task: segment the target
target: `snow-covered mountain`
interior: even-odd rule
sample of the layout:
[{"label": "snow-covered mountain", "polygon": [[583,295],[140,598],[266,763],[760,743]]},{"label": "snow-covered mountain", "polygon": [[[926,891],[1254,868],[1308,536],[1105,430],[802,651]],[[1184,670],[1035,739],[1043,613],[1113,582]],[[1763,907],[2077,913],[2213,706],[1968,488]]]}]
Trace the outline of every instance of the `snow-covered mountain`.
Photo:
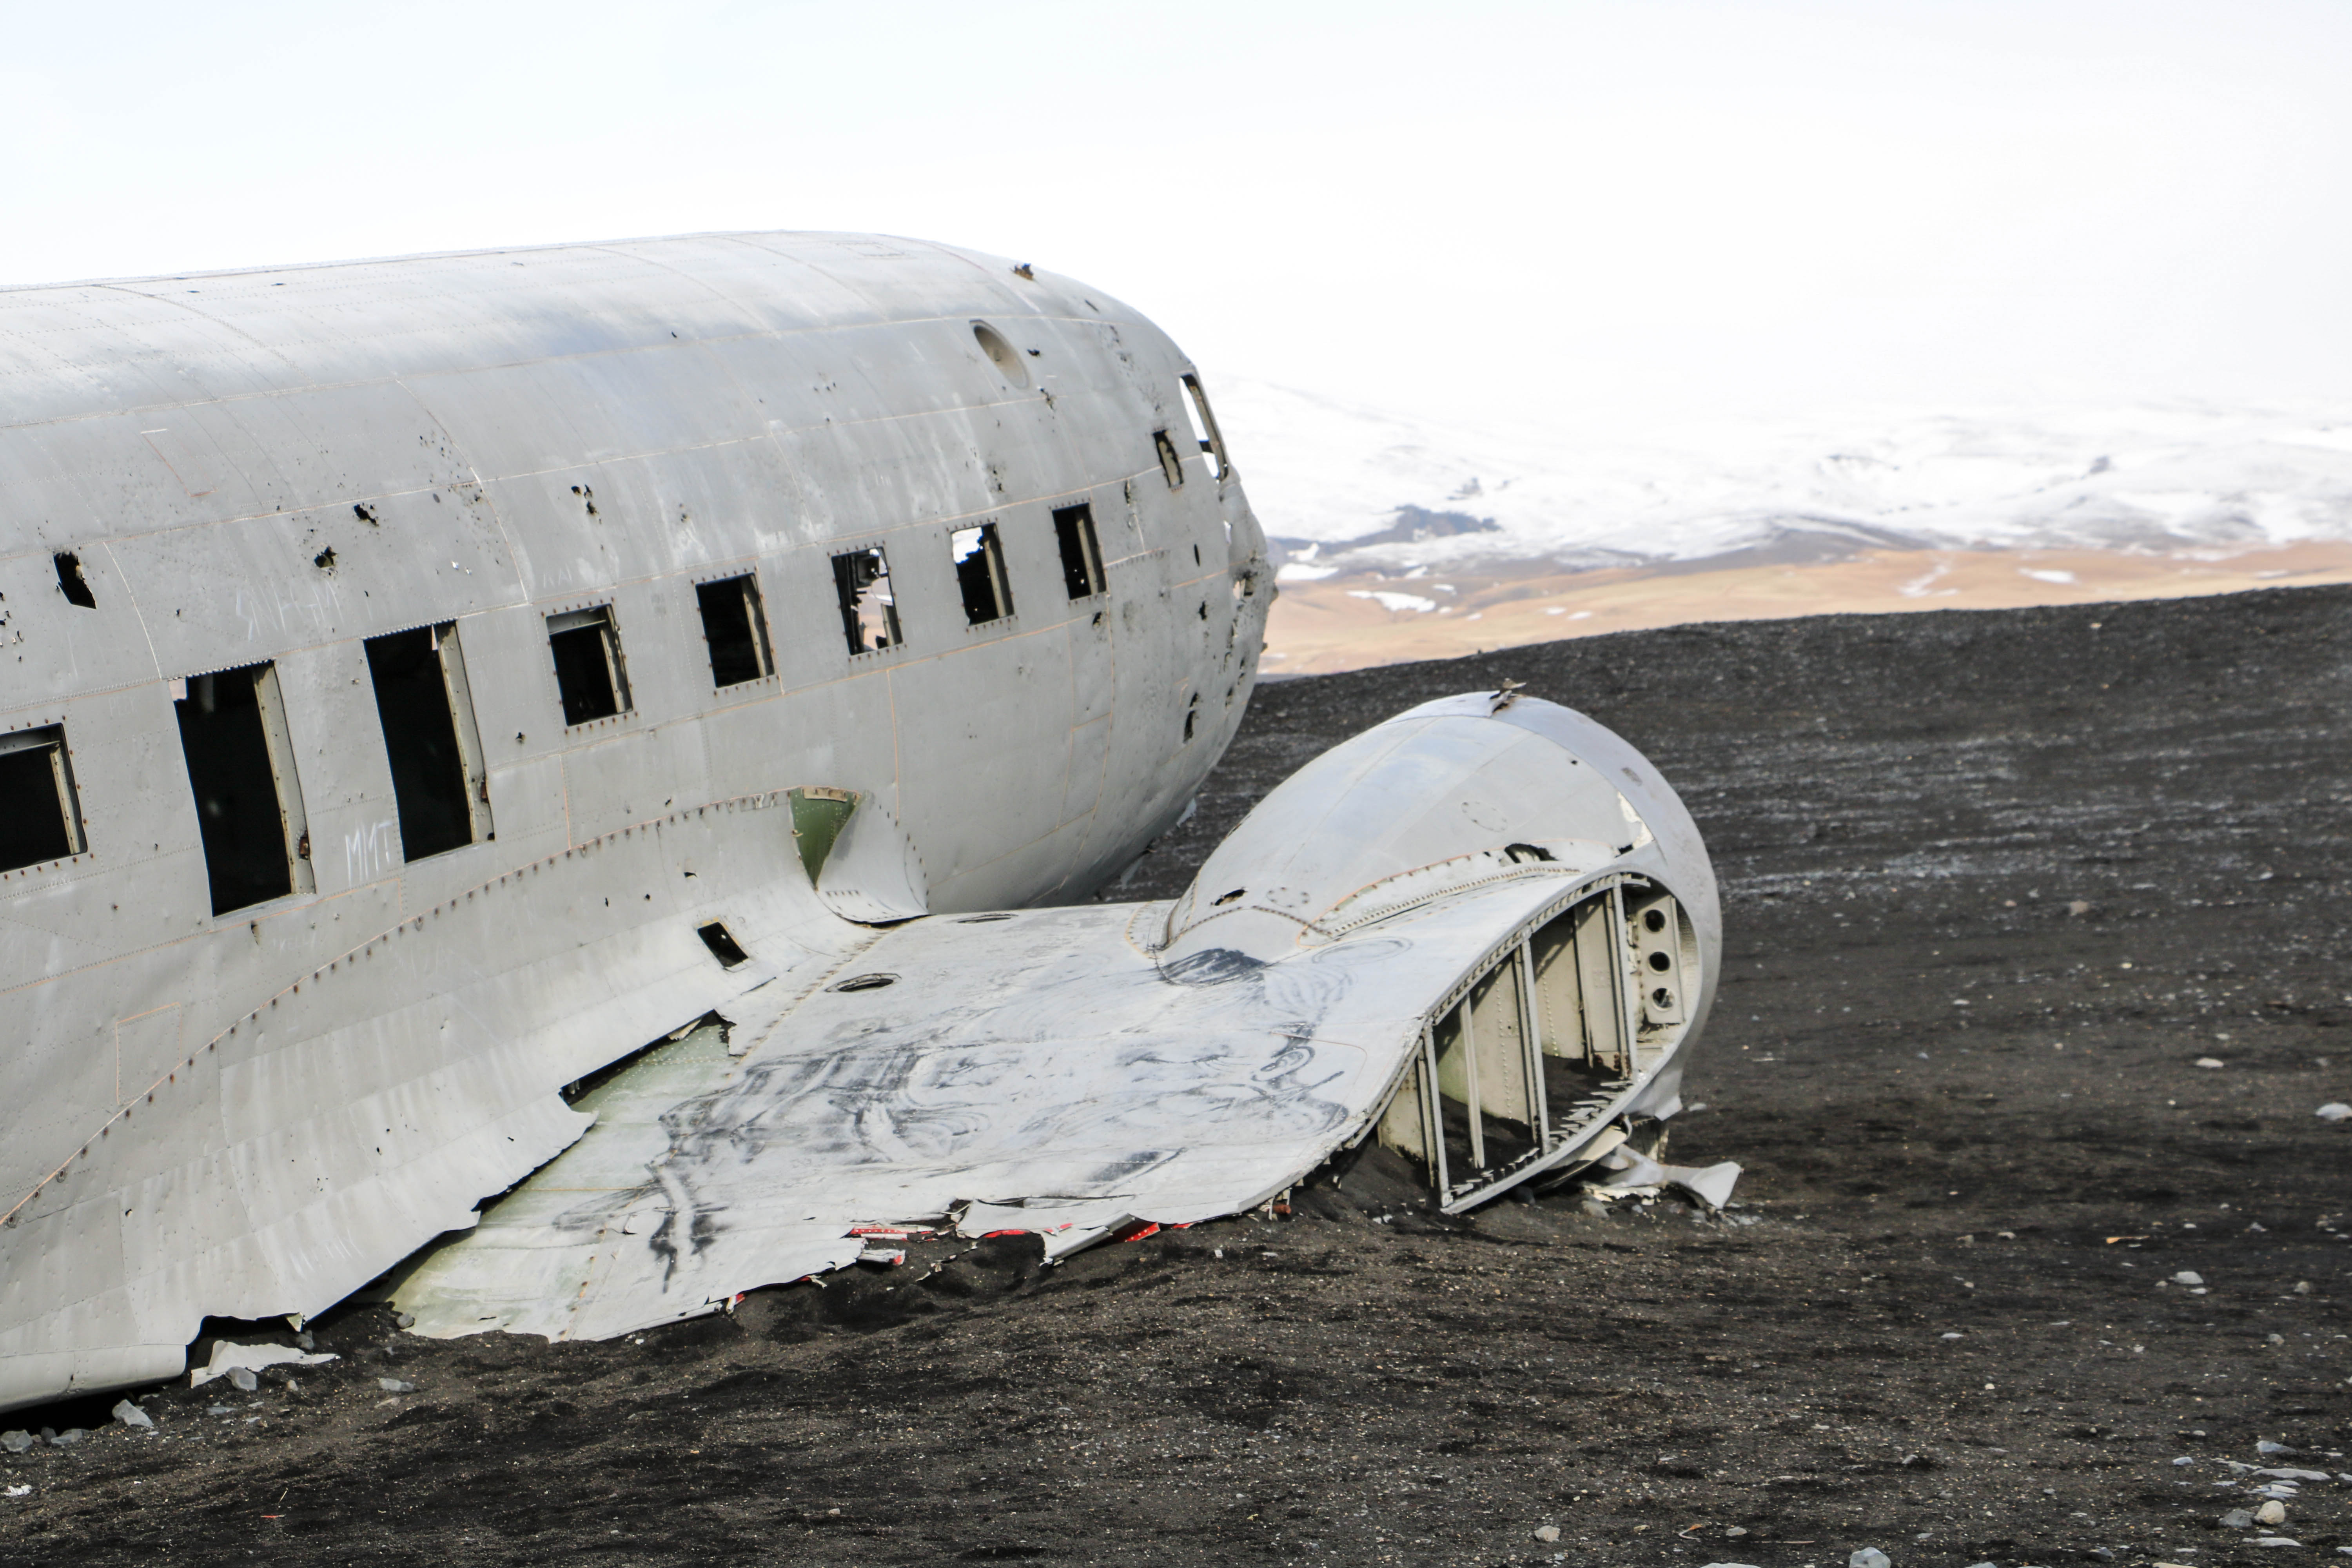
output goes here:
[{"label": "snow-covered mountain", "polygon": [[1290,542],[1286,578],[1326,576],[1330,570],[1549,562],[1567,568],[1696,560],[1752,552],[1764,559],[1817,558],[1868,547],[2237,549],[2352,536],[2352,406],[2287,411],[2194,406],[1895,416],[1779,426],[1720,423],[1661,431],[1457,428],[1257,382],[1234,379],[1213,387],[1222,427],[1267,533]]}]

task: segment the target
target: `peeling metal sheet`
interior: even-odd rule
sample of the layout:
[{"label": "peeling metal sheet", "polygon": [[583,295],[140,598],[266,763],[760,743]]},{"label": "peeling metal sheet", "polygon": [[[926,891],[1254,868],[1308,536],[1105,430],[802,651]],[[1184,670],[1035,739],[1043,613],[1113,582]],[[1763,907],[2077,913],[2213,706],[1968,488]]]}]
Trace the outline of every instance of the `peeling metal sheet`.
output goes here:
[{"label": "peeling metal sheet", "polygon": [[[1332,749],[1266,796],[1176,902],[921,918],[884,932],[805,997],[748,995],[728,1012],[741,1055],[707,1030],[633,1064],[591,1099],[598,1127],[488,1212],[476,1229],[425,1257],[396,1289],[421,1332],[447,1336],[490,1330],[597,1339],[712,1310],[740,1292],[855,1263],[877,1227],[951,1226],[962,1236],[1027,1230],[1059,1257],[1135,1225],[1187,1224],[1246,1209],[1293,1184],[1435,1079],[1432,1026],[1525,957],[1532,936],[1583,908],[1619,909],[1623,886],[1696,888],[1696,919],[1686,956],[1697,989],[1667,1026],[1624,1036],[1623,1060],[1599,1091],[1547,1116],[1537,1145],[1450,1183],[1442,1159],[1433,1166],[1444,1206],[1457,1209],[1613,1149],[1643,1105],[1670,1115],[1695,1018],[1706,1014],[1717,943],[1713,893],[1679,805],[1608,731],[1570,710],[1524,700],[1505,723],[1484,697],[1427,704]],[[1735,1167],[1660,1175],[1726,1194]],[[1334,922],[1331,910],[1363,907],[1365,889],[1381,889],[1378,916]],[[1627,964],[1643,951],[1621,917],[1606,931]],[[1244,874],[1267,891],[1231,899],[1216,889]],[[1622,758],[1615,782],[1599,777],[1591,757]],[[1515,858],[1499,850],[1557,844],[1562,854]],[[1587,852],[1601,828],[1627,842]]]},{"label": "peeling metal sheet", "polygon": [[[1134,1220],[1184,1224],[1248,1208],[1281,1190],[1366,1128],[1412,1055],[1427,1000],[1559,888],[1521,882],[1272,964],[1214,949],[1165,968],[1128,937],[1167,906],[1045,910],[978,924],[935,917],[892,931],[857,958],[857,971],[897,977],[874,990],[819,990],[777,1023],[764,1045],[739,1060],[706,1033],[625,1072],[597,1109],[598,1128],[420,1267],[395,1293],[421,1333],[449,1336],[495,1328],[561,1338],[601,1338],[709,1310],[736,1292],[854,1263],[864,1247],[851,1229],[865,1223],[950,1219],[968,1237],[1013,1228],[1044,1235],[1050,1257],[1073,1251]],[[734,1021],[738,1030],[766,1025],[755,1013]]]}]

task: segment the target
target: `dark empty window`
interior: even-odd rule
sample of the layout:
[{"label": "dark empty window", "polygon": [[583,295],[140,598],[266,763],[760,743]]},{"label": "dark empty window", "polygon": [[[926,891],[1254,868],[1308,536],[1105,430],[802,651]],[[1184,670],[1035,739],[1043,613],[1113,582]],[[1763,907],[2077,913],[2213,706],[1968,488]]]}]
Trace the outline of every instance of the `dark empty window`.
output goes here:
[{"label": "dark empty window", "polygon": [[731,935],[722,922],[711,921],[697,928],[697,934],[724,968],[730,969],[749,962],[749,954]]},{"label": "dark empty window", "polygon": [[884,550],[877,546],[832,558],[846,642],[852,655],[886,648],[900,643],[901,630]]},{"label": "dark empty window", "polygon": [[616,632],[609,605],[547,616],[546,622],[566,725],[579,725],[614,715],[630,708],[630,699]]},{"label": "dark empty window", "polygon": [[1181,461],[1175,446],[1165,429],[1153,432],[1154,444],[1167,482],[1171,489],[1181,487],[1183,482]]},{"label": "dark empty window", "polygon": [[267,664],[190,678],[174,705],[209,877],[213,912],[216,915],[289,894],[307,880],[308,845],[272,667]]},{"label": "dark empty window", "polygon": [[61,552],[52,557],[60,589],[69,603],[80,607],[96,608],[94,595],[84,576],[77,555],[70,552]]},{"label": "dark empty window", "polygon": [[759,679],[773,672],[772,659],[755,577],[747,574],[720,581],[698,584],[697,593],[715,687],[722,688]]},{"label": "dark empty window", "polygon": [[377,637],[364,644],[393,779],[404,858],[412,861],[467,845],[488,835],[479,753],[453,626],[446,625]]},{"label": "dark empty window", "polygon": [[1207,456],[1206,459],[1212,478],[1223,479],[1229,470],[1221,436],[1197,374],[1185,374],[1181,379],[1187,395],[1186,405],[1199,449]]},{"label": "dark empty window", "polygon": [[969,624],[976,625],[1010,616],[1013,607],[997,526],[992,522],[951,531],[950,542],[962,602]]},{"label": "dark empty window", "polygon": [[1106,585],[1090,505],[1083,504],[1055,510],[1052,514],[1068,598],[1076,601],[1102,592]]},{"label": "dark empty window", "polygon": [[85,846],[60,726],[0,735],[0,872],[78,855]]}]

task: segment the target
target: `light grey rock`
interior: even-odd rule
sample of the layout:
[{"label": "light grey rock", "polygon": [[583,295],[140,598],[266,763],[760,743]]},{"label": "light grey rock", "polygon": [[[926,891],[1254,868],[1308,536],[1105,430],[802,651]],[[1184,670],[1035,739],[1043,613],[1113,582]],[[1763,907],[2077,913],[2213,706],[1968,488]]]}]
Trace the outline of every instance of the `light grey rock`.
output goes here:
[{"label": "light grey rock", "polygon": [[1883,1551],[1874,1547],[1864,1547],[1851,1553],[1848,1562],[1848,1568],[1891,1568],[1890,1560]]},{"label": "light grey rock", "polygon": [[2316,1109],[2315,1114],[2321,1119],[2332,1121],[2341,1121],[2352,1117],[2352,1105],[2338,1101],[2327,1103]]},{"label": "light grey rock", "polygon": [[2294,1454],[2299,1451],[2289,1446],[2268,1440],[2257,1441],[2256,1447],[2258,1454],[2265,1457]]},{"label": "light grey rock", "polygon": [[2222,1527],[2234,1530],[2251,1529],[2254,1521],[2252,1511],[2242,1509],[2232,1509],[2220,1517],[2219,1522]]},{"label": "light grey rock", "polygon": [[116,1404],[110,1413],[116,1421],[129,1427],[152,1431],[155,1428],[152,1419],[145,1411],[125,1398]]},{"label": "light grey rock", "polygon": [[2254,1538],[2252,1544],[2258,1547],[2273,1547],[2298,1548],[2302,1545],[2298,1540],[2279,1536],[2264,1536]]},{"label": "light grey rock", "polygon": [[69,1447],[81,1441],[88,1434],[86,1429],[79,1427],[72,1427],[58,1433],[48,1438],[50,1445],[57,1447]]},{"label": "light grey rock", "polygon": [[414,1392],[415,1387],[413,1382],[388,1376],[383,1376],[377,1379],[379,1387],[387,1393],[398,1394]]},{"label": "light grey rock", "polygon": [[403,1331],[412,1328],[416,1321],[415,1317],[412,1314],[404,1312],[395,1313],[394,1321],[396,1326]]},{"label": "light grey rock", "polygon": [[13,1429],[0,1434],[0,1448],[11,1454],[20,1454],[27,1451],[34,1447],[37,1440],[30,1432],[23,1429]]},{"label": "light grey rock", "polygon": [[2195,1463],[2195,1459],[2191,1457],[2177,1457],[2170,1462],[2176,1467],[2189,1467]]},{"label": "light grey rock", "polygon": [[2205,1282],[2200,1275],[2195,1271],[2184,1269],[2177,1272],[2172,1278],[2172,1282],[2184,1286],[2202,1286]]},{"label": "light grey rock", "polygon": [[2256,1523],[2263,1525],[2277,1525],[2285,1522],[2286,1511],[2284,1503],[2275,1499],[2265,1502],[2254,1511],[2253,1518]]},{"label": "light grey rock", "polygon": [[221,1404],[216,1404],[207,1407],[206,1415],[213,1416],[225,1416],[236,1414],[234,1407]]},{"label": "light grey rock", "polygon": [[1534,1539],[1539,1542],[1549,1543],[1559,1540],[1561,1533],[1558,1526],[1547,1524],[1537,1529],[1533,1533]]},{"label": "light grey rock", "polygon": [[232,1367],[226,1374],[232,1386],[240,1392],[252,1393],[257,1389],[258,1381],[255,1372],[246,1366]]}]

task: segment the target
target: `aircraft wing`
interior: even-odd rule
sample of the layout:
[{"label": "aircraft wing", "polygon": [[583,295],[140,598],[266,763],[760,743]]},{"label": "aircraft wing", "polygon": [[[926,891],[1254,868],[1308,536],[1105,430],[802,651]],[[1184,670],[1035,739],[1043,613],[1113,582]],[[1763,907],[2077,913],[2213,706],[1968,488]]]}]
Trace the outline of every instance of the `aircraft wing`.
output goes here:
[{"label": "aircraft wing", "polygon": [[[1530,701],[1508,719],[1485,695],[1414,710],[1330,752],[1266,797],[1176,902],[922,917],[876,933],[814,984],[770,984],[725,1005],[727,1044],[709,1028],[656,1047],[579,1100],[595,1127],[398,1283],[397,1303],[436,1336],[498,1330],[598,1339],[710,1310],[741,1291],[852,1264],[876,1226],[1037,1232],[1055,1257],[1141,1224],[1183,1224],[1252,1208],[1374,1132],[1424,1162],[1452,1210],[1610,1150],[1633,1115],[1669,1114],[1713,960],[1713,890],[1685,816],[1622,742],[1569,710]],[[1672,1009],[1641,997],[1643,915],[1664,904],[1680,943]]]}]

